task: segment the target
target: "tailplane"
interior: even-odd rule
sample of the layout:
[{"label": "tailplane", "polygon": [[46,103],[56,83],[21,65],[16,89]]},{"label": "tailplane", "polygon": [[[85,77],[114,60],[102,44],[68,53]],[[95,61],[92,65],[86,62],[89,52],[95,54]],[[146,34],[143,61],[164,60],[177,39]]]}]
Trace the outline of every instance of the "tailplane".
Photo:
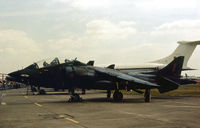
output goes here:
[{"label": "tailplane", "polygon": [[196,47],[196,46],[200,44],[200,40],[198,41],[181,41],[177,42],[179,45],[174,52],[170,55],[166,57],[152,62],[152,63],[167,64],[171,62],[172,60],[173,62],[174,57],[183,56],[184,56],[184,60],[183,67],[184,70],[188,70],[190,69],[187,65],[188,61]]}]

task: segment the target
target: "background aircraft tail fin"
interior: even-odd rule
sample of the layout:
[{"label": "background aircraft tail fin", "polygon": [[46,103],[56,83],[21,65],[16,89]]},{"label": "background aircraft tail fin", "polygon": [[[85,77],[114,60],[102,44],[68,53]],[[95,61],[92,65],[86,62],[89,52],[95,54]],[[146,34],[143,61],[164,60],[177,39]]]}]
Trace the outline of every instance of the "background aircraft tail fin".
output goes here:
[{"label": "background aircraft tail fin", "polygon": [[197,41],[181,41],[177,42],[179,45],[172,54],[166,57],[152,62],[153,63],[167,64],[171,62],[174,58],[174,57],[183,56],[184,56],[183,70],[184,69],[191,69],[187,67],[187,65],[188,61],[196,47],[196,46],[200,44],[200,40]]},{"label": "background aircraft tail fin", "polygon": [[180,56],[176,58],[174,58],[174,60],[165,67],[162,69],[158,71],[158,75],[161,76],[169,77],[180,78],[183,65],[184,60],[184,56]]}]

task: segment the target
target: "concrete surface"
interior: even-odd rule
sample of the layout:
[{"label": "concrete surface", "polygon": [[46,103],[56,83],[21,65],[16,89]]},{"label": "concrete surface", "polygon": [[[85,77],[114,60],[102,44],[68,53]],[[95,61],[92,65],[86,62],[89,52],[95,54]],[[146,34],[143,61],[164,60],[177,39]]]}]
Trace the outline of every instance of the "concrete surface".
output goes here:
[{"label": "concrete surface", "polygon": [[0,108],[0,128],[200,128],[200,97],[169,97],[165,96],[153,97],[151,103],[144,103],[144,98],[141,96],[128,95],[124,95],[124,100],[121,102],[115,102],[111,99],[106,99],[106,94],[93,91],[85,92],[88,94],[80,96],[85,100],[80,103],[71,103],[67,102],[69,95],[62,92],[49,92],[48,95],[25,95],[26,91],[25,89],[11,89],[13,90],[0,91],[0,98],[1,103]]}]

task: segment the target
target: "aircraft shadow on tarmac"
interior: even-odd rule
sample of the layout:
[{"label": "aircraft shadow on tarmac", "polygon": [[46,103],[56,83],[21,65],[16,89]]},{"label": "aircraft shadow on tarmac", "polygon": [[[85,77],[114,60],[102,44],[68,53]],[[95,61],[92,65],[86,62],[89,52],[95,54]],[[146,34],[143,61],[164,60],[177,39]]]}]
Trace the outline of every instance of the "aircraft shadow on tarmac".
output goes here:
[{"label": "aircraft shadow on tarmac", "polygon": [[[64,103],[68,104],[79,103],[93,103],[91,102],[96,103],[94,102],[99,103],[126,103],[124,104],[133,103],[145,103],[144,100],[144,98],[143,97],[139,98],[132,98],[124,99],[121,101],[115,102],[117,101],[114,101],[111,97],[110,99],[104,98],[100,97],[102,98],[86,98],[82,100],[84,101],[78,102],[68,102],[67,100],[63,101],[64,100],[56,101],[51,101],[39,102],[42,103],[46,104],[57,103]],[[159,100],[163,100],[163,102],[166,100],[180,99],[184,97],[178,97],[164,96],[166,97],[162,96],[160,97],[152,97],[152,101],[151,102],[153,103],[158,102],[162,102]]]},{"label": "aircraft shadow on tarmac", "polygon": [[[44,95],[71,95],[67,92],[63,92],[49,93],[48,92]],[[102,92],[90,92],[86,94],[103,94],[101,93],[105,94]],[[76,93],[80,95],[83,93],[79,92],[80,93]],[[41,95],[39,94],[35,93],[37,94],[35,95]]]},{"label": "aircraft shadow on tarmac", "polygon": [[84,99],[83,103],[84,102],[102,102],[117,103],[144,103],[144,99],[142,98],[137,98],[133,99],[135,98],[131,99],[124,99],[121,101],[116,101],[118,102],[114,101],[111,97],[111,99],[103,98],[90,98],[88,99]]},{"label": "aircraft shadow on tarmac", "polygon": [[68,100],[64,101],[63,100],[57,101],[48,101],[40,102],[38,103],[44,104],[59,103],[73,104],[80,103],[145,103],[143,99],[142,98],[140,99],[125,99],[121,101],[116,102],[112,99],[102,98],[90,98],[88,99],[83,99],[83,101],[79,102],[68,102]]},{"label": "aircraft shadow on tarmac", "polygon": [[[48,104],[46,105],[51,104],[78,104],[76,103],[80,104],[81,102],[81,104],[88,103],[110,103],[117,104],[115,103],[120,104],[118,103],[127,104],[131,104],[129,103],[136,104],[145,103],[143,97],[139,98],[132,98],[124,99],[121,101],[115,102],[112,98],[110,99],[104,98],[100,97],[102,98],[86,98],[82,100],[84,101],[80,102],[68,102],[68,100],[62,100],[52,101],[54,100],[50,101],[38,101],[38,103],[43,104]],[[161,96],[157,97],[152,97],[152,101],[149,103],[165,102],[167,100],[180,99],[185,97],[181,97],[163,96],[159,97]],[[33,101],[29,100],[31,101],[25,102],[27,103],[21,102],[17,102],[19,103],[14,102],[10,102],[9,105],[16,105],[29,104],[33,104]]]},{"label": "aircraft shadow on tarmac", "polygon": [[[119,103],[145,103],[144,100],[144,98],[142,97],[140,98],[132,98],[124,99],[121,101],[115,102],[117,101],[115,101],[111,98],[112,99],[102,98],[94,98],[84,99],[83,102],[104,102]],[[152,101],[150,102],[157,102],[156,98],[157,99],[165,100],[174,99],[179,99],[182,97],[174,97],[164,96],[166,97],[162,96],[160,97],[152,97]]]}]

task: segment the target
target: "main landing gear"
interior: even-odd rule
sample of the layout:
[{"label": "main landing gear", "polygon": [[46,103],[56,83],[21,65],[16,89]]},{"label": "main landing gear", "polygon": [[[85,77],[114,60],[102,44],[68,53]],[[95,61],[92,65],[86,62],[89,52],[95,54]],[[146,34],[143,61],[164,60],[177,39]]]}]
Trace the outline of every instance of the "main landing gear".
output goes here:
[{"label": "main landing gear", "polygon": [[150,102],[151,100],[151,96],[150,89],[146,88],[148,89],[145,89],[144,98],[145,98],[145,102]]},{"label": "main landing gear", "polygon": [[47,92],[43,89],[40,89],[40,86],[38,86],[38,90],[37,88],[38,92],[38,94],[41,95],[45,95],[46,93]]},{"label": "main landing gear", "polygon": [[75,93],[74,90],[75,89],[70,89],[70,93],[71,95],[68,101],[69,102],[79,102],[83,101],[79,94]]},{"label": "main landing gear", "polygon": [[29,95],[29,91],[33,92],[32,93],[32,95],[35,95],[34,91],[35,92],[37,92],[37,90],[34,86],[27,84],[27,88],[26,95]]},{"label": "main landing gear", "polygon": [[[123,99],[123,95],[118,89],[114,91],[113,96],[113,100],[116,101],[122,101]],[[111,90],[107,90],[107,97],[108,99],[111,98]]]},{"label": "main landing gear", "polygon": [[39,91],[39,95],[45,95],[46,93],[47,92],[43,89],[42,89],[40,90]]},{"label": "main landing gear", "polygon": [[82,92],[83,95],[86,94],[86,91],[83,87]]},{"label": "main landing gear", "polygon": [[118,89],[116,90],[115,91],[113,95],[114,102],[115,101],[122,101],[123,99],[123,95]]},{"label": "main landing gear", "polygon": [[[113,94],[113,100],[119,102],[117,101],[122,101],[123,99],[123,95],[119,90],[119,86],[117,81],[116,83],[116,88]],[[107,98],[110,98],[111,96],[111,90],[107,90]]]}]

